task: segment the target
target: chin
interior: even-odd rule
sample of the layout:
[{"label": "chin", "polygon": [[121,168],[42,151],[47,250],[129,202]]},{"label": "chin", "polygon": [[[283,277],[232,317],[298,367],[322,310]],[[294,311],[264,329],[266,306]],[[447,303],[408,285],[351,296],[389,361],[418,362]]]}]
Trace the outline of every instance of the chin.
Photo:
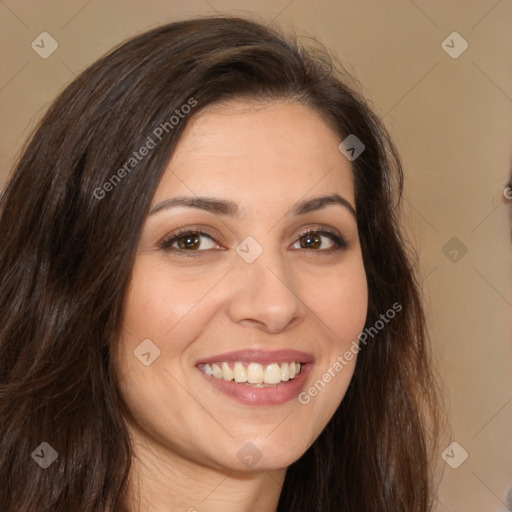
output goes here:
[{"label": "chin", "polygon": [[301,457],[308,447],[306,445],[303,450],[298,449],[301,443],[297,442],[291,442],[287,439],[288,448],[284,443],[269,442],[263,438],[262,440],[248,440],[237,449],[235,461],[232,461],[230,465],[234,464],[233,470],[245,472],[262,471],[272,471],[285,469]]}]

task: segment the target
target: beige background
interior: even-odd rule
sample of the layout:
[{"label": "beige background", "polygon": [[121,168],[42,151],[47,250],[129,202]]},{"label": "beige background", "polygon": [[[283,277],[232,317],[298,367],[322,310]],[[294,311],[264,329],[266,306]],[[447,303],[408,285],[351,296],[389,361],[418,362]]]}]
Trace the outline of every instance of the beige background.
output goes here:
[{"label": "beige background", "polygon": [[[505,510],[504,497],[507,486],[512,482],[512,275],[509,208],[501,191],[507,180],[512,160],[512,73],[511,0],[426,1],[272,0],[197,0],[186,2],[155,0],[101,0],[46,1],[0,0],[1,65],[0,70],[0,110],[2,118],[0,184],[3,188],[17,152],[44,110],[75,74],[123,39],[162,23],[216,11],[243,14],[256,13],[303,34],[311,34],[327,45],[362,83],[365,92],[399,145],[406,173],[405,214],[411,236],[419,248],[421,273],[427,298],[434,347],[444,380],[451,413],[451,431],[443,447],[456,440],[470,455],[457,470],[445,465],[440,491],[439,511],[476,512]],[[60,46],[48,59],[42,59],[31,47],[31,42],[43,31],[50,33]],[[467,50],[454,60],[443,50],[442,42],[455,30],[470,44]],[[443,247],[455,236],[458,246]],[[447,44],[460,48],[459,42],[448,39]],[[453,451],[451,460],[458,460],[461,452]],[[460,259],[464,245],[468,251]]]}]

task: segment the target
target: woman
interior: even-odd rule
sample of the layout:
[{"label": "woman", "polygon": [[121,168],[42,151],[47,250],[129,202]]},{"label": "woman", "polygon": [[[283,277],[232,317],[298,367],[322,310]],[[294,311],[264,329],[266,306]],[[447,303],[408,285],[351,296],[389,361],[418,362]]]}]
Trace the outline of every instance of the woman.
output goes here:
[{"label": "woman", "polygon": [[432,372],[418,287],[405,249],[396,214],[402,183],[400,159],[386,132],[363,99],[323,54],[305,50],[278,31],[241,18],[216,17],[172,23],[133,38],[91,66],[57,98],[24,151],[1,201],[0,298],[1,451],[0,474],[3,484],[0,507],[4,512],[184,510],[213,511],[428,511],[434,502],[430,454],[438,428],[436,384]]}]

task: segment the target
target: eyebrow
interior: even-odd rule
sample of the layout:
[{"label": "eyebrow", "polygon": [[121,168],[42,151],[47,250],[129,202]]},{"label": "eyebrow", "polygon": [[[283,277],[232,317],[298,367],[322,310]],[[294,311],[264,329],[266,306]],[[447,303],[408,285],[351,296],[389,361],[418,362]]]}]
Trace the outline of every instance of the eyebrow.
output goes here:
[{"label": "eyebrow", "polygon": [[[229,216],[234,217],[238,215],[239,210],[237,202],[227,200],[223,200],[205,196],[179,196],[167,199],[159,203],[152,208],[149,215],[153,215],[161,211],[177,207],[188,207],[200,209],[211,213],[217,215]],[[320,210],[330,205],[336,204],[345,208],[357,219],[356,211],[350,202],[338,194],[332,194],[332,195],[316,197],[300,201],[294,205],[290,212],[293,215],[303,215],[310,212]]]}]

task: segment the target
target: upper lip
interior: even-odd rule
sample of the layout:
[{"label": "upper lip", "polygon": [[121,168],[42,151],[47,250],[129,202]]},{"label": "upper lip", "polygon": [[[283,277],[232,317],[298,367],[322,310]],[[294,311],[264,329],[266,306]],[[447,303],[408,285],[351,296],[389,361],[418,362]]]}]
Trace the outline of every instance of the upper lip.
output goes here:
[{"label": "upper lip", "polygon": [[210,364],[218,362],[253,362],[263,364],[290,362],[307,363],[311,363],[315,360],[312,355],[304,352],[293,350],[278,350],[274,351],[254,350],[242,350],[219,354],[199,360],[196,364]]}]

